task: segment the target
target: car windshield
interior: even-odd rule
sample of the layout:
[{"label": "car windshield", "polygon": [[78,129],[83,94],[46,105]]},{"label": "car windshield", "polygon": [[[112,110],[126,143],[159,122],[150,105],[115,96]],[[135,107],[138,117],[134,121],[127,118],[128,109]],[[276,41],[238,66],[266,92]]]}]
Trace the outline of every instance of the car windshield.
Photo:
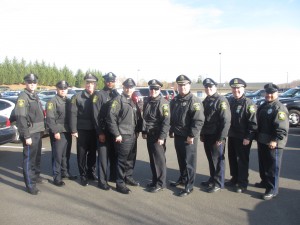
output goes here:
[{"label": "car windshield", "polygon": [[298,90],[296,89],[290,89],[280,95],[280,97],[286,97],[294,95],[294,93]]}]

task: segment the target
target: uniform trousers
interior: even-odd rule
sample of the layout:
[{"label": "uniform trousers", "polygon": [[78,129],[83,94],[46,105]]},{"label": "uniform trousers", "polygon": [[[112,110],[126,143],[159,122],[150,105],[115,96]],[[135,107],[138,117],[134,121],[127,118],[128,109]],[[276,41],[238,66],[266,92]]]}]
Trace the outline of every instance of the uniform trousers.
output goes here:
[{"label": "uniform trousers", "polygon": [[97,150],[98,152],[97,162],[98,182],[101,182],[102,184],[107,183],[109,175],[111,180],[115,180],[116,174],[116,159],[114,147],[114,141],[113,137],[110,133],[106,133],[105,136],[105,142],[99,142],[98,140],[98,146]]},{"label": "uniform trousers", "polygon": [[283,149],[278,148],[272,149],[269,148],[268,145],[263,144],[258,142],[258,153],[261,161],[262,171],[264,171],[264,176],[266,188],[267,191],[271,191],[274,193],[273,194],[277,195],[279,190],[279,178],[281,166],[282,157],[283,153]]},{"label": "uniform trousers", "polygon": [[137,148],[137,143],[136,136],[137,135],[134,134],[130,135],[122,135],[122,142],[120,143],[115,142],[114,146],[117,154],[117,170],[116,185],[119,186],[124,186],[125,184],[126,179],[131,178],[132,178],[133,171],[135,164],[136,160]]},{"label": "uniform trousers", "polygon": [[248,180],[249,172],[248,174],[249,166],[249,158],[250,150],[252,142],[251,142],[247,145],[243,145],[243,139],[234,137],[228,137],[228,155],[230,171],[230,175],[232,176],[232,181],[242,187],[247,187],[248,185]]},{"label": "uniform trousers", "polygon": [[97,142],[97,138],[96,131],[94,130],[78,130],[77,147],[77,159],[80,176],[85,177],[93,175],[96,169],[96,156]]},{"label": "uniform trousers", "polygon": [[166,187],[166,175],[167,171],[166,166],[166,155],[165,157],[166,146],[165,144],[166,140],[164,140],[164,144],[160,146],[157,142],[158,139],[156,135],[147,134],[147,145],[149,156],[150,162],[150,166],[152,173],[152,183],[156,185],[157,186],[164,188]]},{"label": "uniform trousers", "polygon": [[210,173],[210,178],[209,180],[215,184],[213,185],[220,187],[220,188],[224,188],[225,171],[225,151],[226,139],[222,140],[222,144],[218,146],[216,144],[216,140],[217,142],[215,135],[204,135],[204,147],[206,155],[208,160]]},{"label": "uniform trousers", "polygon": [[52,161],[53,177],[54,181],[61,181],[62,175],[67,175],[69,171],[68,165],[67,161],[68,163],[70,156],[70,152],[68,157],[67,155],[68,149],[68,148],[72,142],[72,140],[71,133],[65,132],[60,133],[60,138],[59,140],[55,139],[54,135],[51,131],[50,136],[50,138],[52,150]]},{"label": "uniform trousers", "polygon": [[189,190],[193,189],[194,184],[196,175],[197,155],[197,148],[198,138],[194,138],[194,143],[192,144],[188,144],[186,143],[187,139],[187,137],[180,136],[175,134],[174,139],[174,143],[177,156],[180,173],[181,180],[185,185],[185,190]]},{"label": "uniform trousers", "polygon": [[30,134],[32,140],[32,144],[27,146],[24,137],[20,137],[21,140],[23,144],[23,171],[24,181],[27,189],[30,189],[35,188],[36,183],[36,179],[40,176],[41,151],[42,145],[41,132],[37,132],[37,133]]}]

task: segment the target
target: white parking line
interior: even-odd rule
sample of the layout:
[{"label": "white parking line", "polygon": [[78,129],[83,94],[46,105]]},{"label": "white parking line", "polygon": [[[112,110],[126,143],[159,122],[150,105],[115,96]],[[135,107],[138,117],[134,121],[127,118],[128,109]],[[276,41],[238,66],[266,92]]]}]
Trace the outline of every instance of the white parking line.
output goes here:
[{"label": "white parking line", "polygon": [[[4,145],[0,145],[0,148],[15,148],[19,149],[17,148],[23,149],[23,147],[21,146],[10,146]],[[45,150],[45,148],[42,148],[42,150]]]}]

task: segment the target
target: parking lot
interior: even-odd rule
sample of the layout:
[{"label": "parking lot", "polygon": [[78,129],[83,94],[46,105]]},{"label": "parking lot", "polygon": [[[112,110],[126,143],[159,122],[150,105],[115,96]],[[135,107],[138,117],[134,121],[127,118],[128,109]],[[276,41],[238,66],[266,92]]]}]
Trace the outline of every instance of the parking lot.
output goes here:
[{"label": "parking lot", "polygon": [[[198,162],[196,184],[192,194],[184,198],[176,196],[179,189],[168,186],[164,191],[155,194],[147,192],[145,188],[151,177],[148,155],[145,141],[140,137],[138,141],[138,153],[134,176],[141,183],[141,187],[130,187],[133,192],[129,195],[122,195],[114,190],[115,184],[109,183],[114,189],[107,192],[97,188],[97,181],[83,188],[78,181],[66,181],[65,187],[57,187],[50,183],[38,185],[41,192],[38,196],[33,196],[25,192],[21,165],[22,157],[22,149],[21,144],[7,144],[0,147],[0,224],[14,225],[12,224],[28,224],[32,225],[49,224],[157,224],[169,225],[174,224],[186,224],[253,225],[261,224],[266,225],[291,225],[300,223],[300,181],[300,146],[299,142],[300,134],[300,128],[291,128],[288,143],[283,156],[279,195],[271,201],[264,201],[259,198],[265,190],[254,187],[254,183],[260,181],[258,170],[257,151],[256,142],[253,143],[250,158],[250,184],[245,194],[238,194],[227,188],[218,193],[210,194],[205,192],[201,187],[200,182],[208,179],[208,165],[202,142],[198,144]],[[179,175],[176,155],[172,139],[167,139],[167,152],[168,180],[177,180]],[[51,151],[49,138],[43,138],[42,176],[51,180]],[[78,173],[76,158],[76,144],[74,139],[71,160],[72,173]],[[226,158],[226,178],[230,179],[228,162]]]}]

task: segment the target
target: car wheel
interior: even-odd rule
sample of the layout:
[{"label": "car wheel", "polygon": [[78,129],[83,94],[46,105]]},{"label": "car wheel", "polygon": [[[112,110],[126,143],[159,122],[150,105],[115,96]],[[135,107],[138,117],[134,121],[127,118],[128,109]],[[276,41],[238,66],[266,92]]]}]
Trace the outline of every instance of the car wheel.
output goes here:
[{"label": "car wheel", "polygon": [[289,122],[291,127],[295,127],[295,126],[299,125],[300,119],[300,111],[296,110],[290,110],[289,113]]}]

